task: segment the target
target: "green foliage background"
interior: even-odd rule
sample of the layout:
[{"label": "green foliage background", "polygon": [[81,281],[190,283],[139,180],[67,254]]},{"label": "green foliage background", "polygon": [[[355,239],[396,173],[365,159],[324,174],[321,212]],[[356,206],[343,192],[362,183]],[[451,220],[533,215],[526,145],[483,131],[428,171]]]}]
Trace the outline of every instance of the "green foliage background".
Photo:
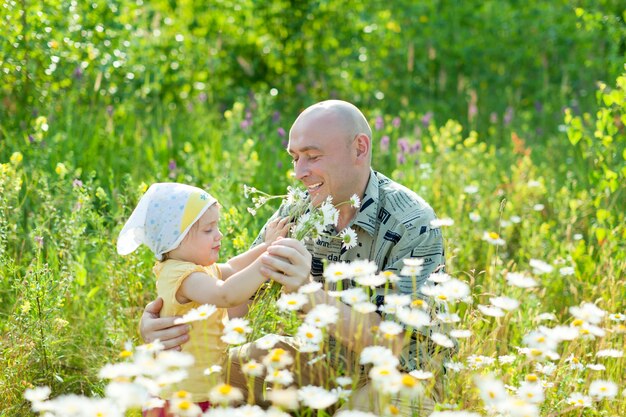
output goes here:
[{"label": "green foliage background", "polygon": [[[616,311],[624,311],[625,232],[624,226],[625,94],[626,14],[619,0],[495,1],[296,1],[128,1],[2,0],[0,7],[0,240],[1,416],[29,414],[21,392],[32,384],[52,385],[54,393],[99,393],[98,368],[113,359],[125,340],[137,342],[136,323],[144,304],[153,298],[152,260],[147,251],[125,259],[114,254],[115,236],[146,184],[169,179],[201,185],[218,195],[225,208],[226,256],[248,247],[269,212],[249,217],[241,188],[244,183],[278,194],[289,184],[289,158],[283,150],[290,125],[301,109],[323,98],[341,98],[359,105],[375,128],[374,167],[413,188],[431,203],[440,217],[452,217],[456,223],[446,234],[450,273],[468,274],[481,295],[497,289],[501,271],[527,268],[530,257],[575,264],[575,280],[553,278],[540,298],[527,300],[531,307],[552,309],[557,315],[581,300],[601,300]],[[505,253],[495,254],[479,238],[485,230],[498,231],[508,241]],[[503,227],[499,221],[516,215],[524,221]],[[464,193],[466,185],[479,185],[479,194]],[[467,218],[472,212],[482,215],[477,224]]]}]

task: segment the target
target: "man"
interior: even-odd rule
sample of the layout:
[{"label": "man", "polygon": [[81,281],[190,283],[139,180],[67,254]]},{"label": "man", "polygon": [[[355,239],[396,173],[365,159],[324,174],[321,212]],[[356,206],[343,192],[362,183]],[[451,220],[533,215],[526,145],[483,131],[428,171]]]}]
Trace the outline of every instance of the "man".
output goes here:
[{"label": "man", "polygon": [[[329,100],[312,105],[301,113],[291,128],[287,150],[292,157],[295,175],[305,186],[314,205],[319,205],[330,195],[334,203],[347,202],[354,193],[360,197],[362,203],[358,209],[346,204],[338,205],[339,216],[335,233],[350,225],[356,232],[358,245],[345,251],[337,239],[324,234],[314,242],[309,241],[304,244],[312,256],[310,271],[314,279],[322,280],[324,262],[364,260],[373,260],[381,271],[400,272],[405,258],[418,258],[423,260],[422,272],[414,279],[402,278],[398,284],[398,292],[417,296],[419,288],[430,274],[444,265],[443,240],[439,229],[431,227],[430,222],[436,218],[432,208],[415,193],[371,169],[372,145],[372,132],[367,120],[355,106],[345,101]],[[279,255],[265,259],[263,273],[266,277],[294,282],[302,277],[302,255],[296,242],[288,241]],[[175,347],[186,340],[186,331],[158,318],[159,302],[148,304],[142,318],[141,333],[146,341],[158,338],[168,347]],[[373,344],[373,332],[359,330],[376,326],[383,320],[377,313],[369,313],[359,325],[349,320],[338,323],[335,333],[340,342],[349,349]],[[403,365],[406,370],[415,369],[416,345],[402,346],[402,337],[398,337],[394,350],[399,353],[403,349]],[[335,305],[341,310],[340,317],[350,317],[350,307],[335,300],[322,290],[314,294],[315,304],[323,303]]]}]

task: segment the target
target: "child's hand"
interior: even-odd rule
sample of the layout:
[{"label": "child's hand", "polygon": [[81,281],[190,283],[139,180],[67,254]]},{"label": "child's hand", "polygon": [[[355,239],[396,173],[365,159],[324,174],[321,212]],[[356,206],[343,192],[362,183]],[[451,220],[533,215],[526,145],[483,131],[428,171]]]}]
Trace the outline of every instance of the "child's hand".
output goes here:
[{"label": "child's hand", "polygon": [[265,238],[264,242],[269,245],[270,244],[280,237],[286,237],[288,231],[291,224],[289,221],[289,217],[281,218],[277,218],[267,224],[265,232]]}]

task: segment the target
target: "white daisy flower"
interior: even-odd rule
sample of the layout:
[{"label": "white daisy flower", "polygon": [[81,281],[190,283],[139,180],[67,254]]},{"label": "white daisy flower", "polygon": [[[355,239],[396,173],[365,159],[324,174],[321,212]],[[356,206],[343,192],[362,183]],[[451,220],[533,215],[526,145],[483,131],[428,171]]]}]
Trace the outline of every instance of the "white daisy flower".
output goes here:
[{"label": "white daisy flower", "polygon": [[612,398],[616,396],[618,390],[617,386],[614,382],[610,381],[602,380],[595,380],[590,384],[589,391],[589,395],[596,398],[600,399],[605,398]]},{"label": "white daisy flower", "polygon": [[324,270],[323,276],[327,282],[337,282],[341,280],[346,279],[351,277],[350,272],[351,274],[350,264],[345,262],[335,262],[327,266]]},{"label": "white daisy flower", "polygon": [[223,383],[216,386],[209,392],[209,399],[212,403],[217,404],[228,404],[238,402],[243,400],[243,394],[239,389],[228,384]]},{"label": "white daisy flower", "polygon": [[540,314],[535,318],[539,321],[545,321],[549,320],[552,321],[556,321],[557,319],[556,315],[553,313],[543,313],[541,314]]},{"label": "white daisy flower", "polygon": [[298,394],[299,400],[307,407],[314,409],[325,409],[337,402],[339,398],[337,394],[326,390],[324,388],[316,386],[309,385],[299,389]]},{"label": "white daisy flower", "polygon": [[365,302],[359,302],[353,305],[352,308],[356,311],[362,314],[366,314],[375,312],[377,310],[377,306],[374,304],[368,301],[363,301]]},{"label": "white daisy flower", "polygon": [[293,359],[289,352],[281,348],[275,348],[270,351],[263,359],[263,363],[268,369],[269,373],[269,368],[276,369],[280,369],[292,364],[293,363]]},{"label": "white daisy flower", "polygon": [[271,369],[273,370],[269,369],[264,381],[283,386],[287,386],[293,383],[294,379],[292,372],[286,369]]},{"label": "white daisy flower", "polygon": [[496,359],[481,355],[469,355],[467,359],[468,368],[473,370],[488,366],[494,363]]},{"label": "white daisy flower", "polygon": [[544,261],[536,259],[531,259],[529,263],[529,264],[533,269],[533,273],[540,275],[541,274],[546,274],[551,273],[554,269],[554,267]]},{"label": "white daisy flower", "polygon": [[612,349],[605,349],[601,350],[596,353],[596,357],[606,357],[619,358],[623,357],[624,353],[622,350]]},{"label": "white daisy flower", "polygon": [[396,311],[398,312],[396,314],[398,320],[406,325],[416,329],[426,326],[430,326],[431,322],[431,318],[428,313],[421,309],[411,309],[403,308]]},{"label": "white daisy flower", "polygon": [[356,287],[357,288],[352,288],[342,291],[340,296],[342,301],[346,304],[351,305],[358,303],[363,302],[368,300],[368,296],[362,288]]},{"label": "white daisy flower", "polygon": [[454,224],[454,220],[450,218],[444,218],[440,219],[435,219],[431,220],[430,225],[433,228],[437,228],[451,226]]},{"label": "white daisy flower", "polygon": [[313,344],[320,344],[323,338],[323,334],[319,327],[304,323],[299,327],[295,336],[306,343]]},{"label": "white daisy flower", "polygon": [[[273,389],[266,392],[267,399],[272,402],[273,406],[283,408],[289,410],[293,410],[297,409],[299,405],[298,398],[298,391],[294,388],[289,388],[285,389]],[[291,417],[288,413],[286,417]]]},{"label": "white daisy flower", "polygon": [[322,328],[326,327],[331,324],[335,324],[338,319],[339,311],[337,307],[325,304],[318,304],[309,311],[304,320],[305,322],[316,326]]},{"label": "white daisy flower", "polygon": [[361,205],[361,202],[359,197],[355,194],[353,194],[350,199],[349,201],[350,205],[351,206],[358,209]]},{"label": "white daisy flower", "polygon": [[501,296],[499,297],[491,297],[490,300],[491,304],[503,310],[509,311],[514,310],[519,307],[520,303],[519,301],[505,296]]},{"label": "white daisy flower", "polygon": [[50,397],[51,389],[45,385],[41,387],[36,387],[31,389],[29,388],[25,390],[24,395],[25,399],[31,402],[41,402],[46,400]]},{"label": "white daisy flower", "polygon": [[250,361],[244,364],[243,364],[241,369],[244,374],[250,376],[257,377],[263,375],[264,370],[264,366],[260,363],[255,360],[250,360]]},{"label": "white daisy flower", "polygon": [[538,286],[538,283],[531,277],[523,273],[511,272],[507,272],[506,279],[509,285],[521,288],[530,288]]},{"label": "white daisy flower", "polygon": [[469,215],[469,219],[473,222],[476,223],[480,221],[481,219],[481,215],[475,212],[471,212]]},{"label": "white daisy flower", "polygon": [[301,294],[309,294],[314,293],[323,288],[323,284],[319,282],[314,281],[307,284],[303,285],[299,288],[297,292]]},{"label": "white daisy flower", "polygon": [[431,333],[431,340],[438,345],[448,348],[453,348],[454,346],[454,342],[448,337],[444,334],[436,332]]},{"label": "white daisy flower", "polygon": [[478,186],[473,185],[469,185],[464,187],[464,192],[467,194],[473,194],[477,193],[479,189]]},{"label": "white daisy flower", "polygon": [[254,342],[260,349],[267,350],[272,349],[280,340],[280,339],[277,335],[273,334],[266,334],[258,339]]},{"label": "white daisy flower", "polygon": [[345,229],[339,235],[342,241],[342,247],[346,249],[350,249],[356,246],[357,244],[357,235],[355,231],[351,228],[349,227]]},{"label": "white daisy flower", "polygon": [[282,311],[297,311],[301,309],[304,305],[308,303],[308,297],[304,294],[299,293],[295,292],[296,293],[282,293],[280,297],[276,303],[277,307]]},{"label": "white daisy flower", "polygon": [[379,332],[382,333],[384,338],[388,339],[392,339],[403,331],[403,327],[399,324],[393,321],[382,321],[378,327]]},{"label": "white daisy flower", "polygon": [[375,346],[366,346],[361,352],[360,357],[360,364],[368,364],[381,365],[385,363],[399,363],[398,360],[390,349],[382,346],[373,345]]},{"label": "white daisy flower", "polygon": [[574,392],[568,397],[566,401],[568,405],[574,406],[578,408],[587,408],[592,407],[592,398],[583,394],[578,392]]},{"label": "white daisy flower", "polygon": [[222,367],[219,365],[213,365],[208,368],[204,370],[204,374],[208,376],[209,375],[211,375],[215,373],[219,373],[222,371]]},{"label": "white daisy flower", "polygon": [[587,368],[592,370],[595,371],[602,371],[606,370],[606,367],[604,365],[600,364],[589,364],[588,363]]},{"label": "white daisy flower", "polygon": [[249,325],[249,321],[241,318],[233,318],[225,320],[224,325],[224,333],[235,332],[243,335],[244,334],[249,333],[253,330]]},{"label": "white daisy flower", "polygon": [[482,239],[483,240],[492,245],[497,246],[503,246],[505,245],[505,241],[501,238],[499,234],[495,232],[489,232],[485,231],[483,234]]},{"label": "white daisy flower", "polygon": [[569,308],[570,313],[576,318],[588,323],[597,324],[601,322],[606,313],[606,312],[598,307],[592,303],[587,302],[578,307],[574,306]]},{"label": "white daisy flower", "polygon": [[432,372],[419,369],[418,370],[414,370],[408,373],[410,375],[419,380],[424,380],[433,378],[434,374]]},{"label": "white daisy flower", "polygon": [[497,307],[478,304],[477,307],[484,315],[494,317],[500,317],[504,316],[504,311],[501,309]]},{"label": "white daisy flower", "polygon": [[472,336],[472,332],[470,330],[462,329],[456,329],[450,331],[450,336],[454,337],[458,339],[463,338],[468,338]]}]

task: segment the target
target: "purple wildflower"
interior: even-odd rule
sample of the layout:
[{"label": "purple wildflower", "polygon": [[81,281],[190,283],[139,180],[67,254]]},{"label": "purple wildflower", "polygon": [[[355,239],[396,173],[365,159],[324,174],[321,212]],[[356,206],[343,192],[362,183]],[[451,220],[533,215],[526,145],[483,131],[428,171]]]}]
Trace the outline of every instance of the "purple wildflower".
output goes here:
[{"label": "purple wildflower", "polygon": [[490,117],[490,121],[493,125],[494,124],[498,122],[498,114],[495,112],[491,112]]},{"label": "purple wildflower", "polygon": [[278,123],[280,120],[281,115],[279,111],[275,111],[272,116],[272,120],[274,123]]},{"label": "purple wildflower", "polygon": [[400,138],[398,141],[398,146],[402,153],[404,153],[408,152],[409,148],[409,144],[407,139],[403,138]]},{"label": "purple wildflower", "polygon": [[394,127],[396,128],[400,127],[401,121],[400,117],[394,117],[392,121],[393,128]]},{"label": "purple wildflower", "polygon": [[508,106],[505,111],[505,113],[503,119],[504,125],[507,126],[510,124],[513,118],[513,113],[514,111],[512,107],[510,106]]},{"label": "purple wildflower", "polygon": [[397,154],[397,163],[401,165],[405,163],[406,162],[406,158],[404,154],[405,153],[399,152]]},{"label": "purple wildflower", "polygon": [[381,138],[381,139],[380,145],[381,151],[385,152],[388,151],[389,147],[390,140],[389,136],[386,135]]},{"label": "purple wildflower", "polygon": [[426,128],[429,127],[430,124],[433,118],[434,114],[432,111],[428,111],[426,114],[425,113],[421,119],[421,121],[422,125]]},{"label": "purple wildflower", "polygon": [[409,151],[410,154],[414,154],[420,152],[422,149],[422,145],[420,140],[416,140],[416,142],[411,145]]},{"label": "purple wildflower", "polygon": [[168,164],[168,167],[169,171],[173,171],[177,168],[177,164],[176,164],[175,160],[171,159],[170,160]]},{"label": "purple wildflower", "polygon": [[277,130],[277,132],[280,138],[281,137],[285,137],[286,133],[285,129],[283,127],[279,127]]},{"label": "purple wildflower", "polygon": [[35,243],[40,247],[43,246],[44,240],[45,239],[41,236],[35,236],[34,239]]},{"label": "purple wildflower", "polygon": [[207,101],[208,97],[206,93],[204,92],[200,92],[197,98],[200,103],[205,103]]},{"label": "purple wildflower", "polygon": [[83,186],[83,182],[79,179],[74,179],[73,184],[72,182],[73,187],[78,188],[82,187]]},{"label": "purple wildflower", "polygon": [[79,64],[74,70],[72,76],[77,80],[78,80],[82,79],[83,75],[83,70],[81,66]]},{"label": "purple wildflower", "polygon": [[382,116],[377,116],[375,120],[375,128],[376,130],[380,130],[384,128],[384,120]]}]

